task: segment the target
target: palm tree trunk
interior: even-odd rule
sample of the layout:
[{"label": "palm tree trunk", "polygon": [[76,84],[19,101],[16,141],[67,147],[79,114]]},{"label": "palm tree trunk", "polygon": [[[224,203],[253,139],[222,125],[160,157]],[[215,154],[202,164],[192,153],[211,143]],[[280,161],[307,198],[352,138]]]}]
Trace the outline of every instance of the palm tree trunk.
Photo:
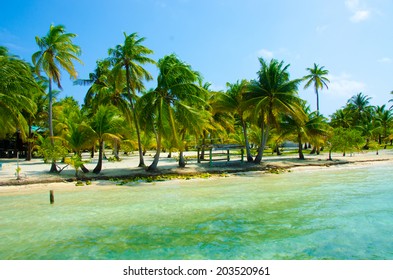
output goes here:
[{"label": "palm tree trunk", "polygon": [[184,152],[182,151],[180,151],[179,156],[179,167],[184,168],[186,166],[186,162],[184,156]]},{"label": "palm tree trunk", "polygon": [[206,136],[206,131],[203,131],[202,145],[201,150],[200,160],[204,160],[205,158],[205,152]]},{"label": "palm tree trunk", "polygon": [[269,131],[269,126],[267,123],[266,126],[264,122],[262,119],[262,123],[261,130],[262,132],[261,141],[260,145],[258,149],[258,153],[254,161],[254,163],[260,164],[262,160],[263,154],[268,137]]},{"label": "palm tree trunk", "polygon": [[301,135],[302,134],[298,133],[298,145],[299,149],[298,154],[299,152],[299,158],[300,160],[304,160],[305,159],[304,156],[302,149],[303,151],[303,147],[301,139]]},{"label": "palm tree trunk", "polygon": [[[180,149],[179,154],[179,163],[178,163],[180,168],[184,168],[186,165],[186,161],[184,156],[183,145],[181,145],[179,151]],[[185,131],[182,132],[182,136],[181,138],[183,144],[184,142],[183,143],[185,136]]]},{"label": "palm tree trunk", "polygon": [[144,162],[143,152],[142,148],[141,139],[138,121],[136,112],[133,100],[133,97],[131,93],[130,86],[130,74],[129,67],[130,66],[126,65],[126,71],[127,87],[127,91],[130,102],[131,108],[133,113],[134,123],[137,135],[138,145],[139,159],[139,163],[138,167],[144,167],[146,166]]},{"label": "palm tree trunk", "polygon": [[30,121],[29,124],[28,128],[29,130],[28,135],[27,150],[26,161],[31,161],[32,155],[32,126]]},{"label": "palm tree trunk", "polygon": [[318,88],[315,88],[316,95],[317,101],[317,115],[319,115],[319,97]]},{"label": "palm tree trunk", "polygon": [[[49,102],[48,115],[49,113],[48,120],[49,129],[50,141],[53,149],[54,145],[54,141],[53,122],[53,115],[52,108],[53,104],[52,87],[52,80],[53,79],[49,78],[49,88],[48,92]],[[52,173],[57,173],[58,171],[55,159],[52,159],[51,168],[49,172]]]},{"label": "palm tree trunk", "polygon": [[154,157],[154,159],[150,166],[149,166],[147,170],[150,171],[155,171],[159,168],[157,168],[159,160],[161,149],[161,136],[160,132],[158,132],[156,137],[157,147],[156,153]]},{"label": "palm tree trunk", "polygon": [[94,168],[93,173],[98,174],[100,173],[102,169],[103,153],[104,141],[100,140],[99,143],[99,149],[98,153],[99,153],[98,157],[98,161],[96,167]]},{"label": "palm tree trunk", "polygon": [[243,130],[244,139],[245,143],[247,159],[247,162],[251,162],[253,161],[253,157],[252,157],[249,143],[248,138],[247,132],[247,128],[246,124],[243,119],[244,118],[241,118],[241,122]]}]

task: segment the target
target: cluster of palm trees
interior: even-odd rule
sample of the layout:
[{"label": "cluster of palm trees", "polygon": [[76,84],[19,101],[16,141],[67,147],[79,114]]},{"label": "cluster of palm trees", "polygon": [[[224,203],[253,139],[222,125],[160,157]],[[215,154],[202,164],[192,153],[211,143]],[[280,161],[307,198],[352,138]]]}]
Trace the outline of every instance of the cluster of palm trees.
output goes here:
[{"label": "cluster of palm trees", "polygon": [[[183,153],[191,146],[201,145],[202,150],[201,157],[204,157],[204,148],[212,142],[235,143],[245,146],[248,162],[260,163],[267,146],[279,154],[281,145],[285,140],[298,143],[299,158],[304,159],[303,149],[311,147],[317,154],[323,147],[328,147],[330,151],[348,149],[363,144],[363,148],[371,148],[376,142],[380,145],[391,140],[392,112],[384,106],[374,107],[369,104],[370,98],[360,93],[349,100],[347,105],[333,114],[330,122],[319,113],[319,91],[328,87],[328,71],[316,64],[307,70],[308,74],[300,79],[290,79],[289,65],[274,59],[267,61],[259,57],[260,67],[255,80],[240,80],[234,83],[227,83],[227,91],[212,91],[209,83],[204,83],[201,74],[174,54],[167,55],[156,62],[148,57],[154,52],[143,45],[145,39],[135,33],[128,35],[124,32],[124,42],[109,50],[107,58],[97,61],[96,70],[86,79],[78,79],[74,63],[79,62],[80,48],[73,43],[74,34],[66,32],[63,25],[51,26],[46,36],[35,38],[39,49],[32,57],[33,66],[8,53],[6,48],[0,47],[0,119],[4,126],[0,133],[1,139],[19,129],[29,144],[28,160],[35,145],[44,157],[52,162],[51,173],[60,170],[55,162],[71,152],[79,159],[79,165],[84,172],[88,171],[81,161],[81,151],[98,149],[98,163],[93,172],[101,172],[105,143],[113,149],[114,157],[118,158],[119,151],[138,151],[140,167],[145,167],[144,156],[147,150],[155,149],[156,153],[148,170],[157,170],[161,151],[179,151],[179,166],[183,167],[187,164]],[[58,91],[53,89],[54,84],[61,90],[61,71],[68,73],[76,85],[89,85],[82,107],[70,96],[54,103]],[[305,81],[304,88],[314,87],[317,98],[317,111],[312,112],[306,102],[298,96],[299,85]],[[156,64],[159,70],[156,87],[148,90],[144,87],[144,82],[154,79],[144,67],[148,64]],[[33,137],[31,130],[33,125],[47,128],[45,134]],[[360,137],[344,137],[349,132]]]}]

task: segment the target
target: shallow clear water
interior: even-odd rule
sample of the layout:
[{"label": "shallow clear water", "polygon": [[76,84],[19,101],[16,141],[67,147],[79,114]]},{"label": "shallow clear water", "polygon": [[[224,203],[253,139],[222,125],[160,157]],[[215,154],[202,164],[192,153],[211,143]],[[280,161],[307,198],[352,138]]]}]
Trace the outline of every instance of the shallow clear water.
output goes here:
[{"label": "shallow clear water", "polygon": [[131,186],[121,186],[111,189],[96,186],[68,192],[56,191],[56,204],[48,205],[48,192],[14,196],[0,196],[0,259],[393,259],[393,185],[391,178],[393,166],[379,165],[347,169],[334,167],[303,172],[295,172],[277,175],[244,175],[217,179],[207,179],[136,184]]}]

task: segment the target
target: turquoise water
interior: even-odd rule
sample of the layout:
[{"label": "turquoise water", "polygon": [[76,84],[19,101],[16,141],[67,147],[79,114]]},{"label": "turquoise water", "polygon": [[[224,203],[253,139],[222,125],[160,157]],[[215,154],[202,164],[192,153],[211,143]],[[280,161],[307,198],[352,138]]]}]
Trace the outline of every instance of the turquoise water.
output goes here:
[{"label": "turquoise water", "polygon": [[49,205],[47,191],[33,194],[13,196],[0,195],[0,259],[393,259],[393,185],[391,178],[393,166],[380,165],[346,169],[334,167],[302,172],[297,171],[278,175],[255,174],[213,179],[205,179],[136,184],[129,186],[120,186],[110,189],[99,185],[66,192],[56,191],[56,204]]}]

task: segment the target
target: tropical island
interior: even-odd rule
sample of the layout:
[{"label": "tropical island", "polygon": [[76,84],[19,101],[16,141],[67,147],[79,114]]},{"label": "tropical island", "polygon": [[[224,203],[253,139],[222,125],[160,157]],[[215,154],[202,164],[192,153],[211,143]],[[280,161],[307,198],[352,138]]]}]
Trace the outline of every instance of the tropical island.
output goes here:
[{"label": "tropical island", "polygon": [[[316,64],[306,70],[304,78],[290,79],[289,64],[273,59],[269,62],[259,57],[260,67],[254,80],[240,80],[227,84],[227,90],[216,92],[209,89],[210,84],[203,81],[202,75],[174,54],[167,55],[157,62],[148,57],[154,52],[145,45],[145,39],[136,33],[124,34],[124,42],[108,50],[108,58],[98,59],[96,69],[85,79],[78,78],[74,64],[81,63],[78,56],[82,50],[72,42],[75,34],[67,32],[63,25],[51,25],[47,35],[35,38],[39,50],[32,55],[32,63],[24,61],[9,53],[5,47],[1,47],[0,115],[3,126],[0,136],[2,140],[1,157],[19,157],[28,160],[38,157],[51,164],[50,173],[61,173],[61,163],[73,166],[78,177],[79,172],[99,174],[103,168],[103,158],[107,157],[115,161],[120,160],[120,154],[138,153],[139,159],[137,166],[149,172],[158,171],[161,152],[177,153],[178,167],[186,167],[185,151],[200,149],[199,160],[204,160],[214,145],[238,145],[245,157],[244,161],[260,165],[264,154],[274,153],[280,155],[284,143],[296,143],[299,161],[305,159],[305,150],[314,155],[326,150],[330,161],[332,152],[351,153],[355,151],[364,151],[385,149],[392,146],[392,113],[388,105],[372,106],[370,102],[371,98],[362,93],[356,94],[344,105],[328,118],[319,113],[319,95],[321,90],[328,89],[328,70]],[[84,103],[80,106],[72,96],[57,100],[56,96],[62,88],[61,81],[64,72],[70,75],[76,85],[87,87]],[[316,95],[316,111],[311,111],[310,106],[297,95],[300,87],[313,87]],[[143,82],[154,79],[144,67],[148,64],[156,64],[159,70],[156,88],[146,89]],[[86,159],[82,159],[82,152],[89,152],[92,158],[98,153],[97,163],[93,170],[88,170],[85,166]],[[144,160],[147,151],[155,151],[154,159],[147,167]],[[104,153],[105,148],[111,150],[110,155]]]},{"label": "tropical island", "polygon": [[[387,175],[391,170],[393,133],[393,116],[390,104],[373,107],[371,97],[363,93],[356,93],[330,116],[320,114],[319,94],[329,90],[328,69],[315,63],[304,71],[304,77],[290,78],[290,65],[278,60],[258,58],[260,66],[254,79],[228,82],[226,91],[213,91],[200,73],[175,54],[169,54],[156,61],[148,57],[154,52],[147,47],[147,40],[136,33],[124,34],[124,42],[108,50],[108,57],[98,59],[96,69],[87,77],[78,77],[75,69],[81,50],[73,41],[76,34],[67,32],[63,25],[51,25],[46,35],[36,37],[37,52],[33,53],[31,63],[12,54],[4,47],[0,47],[0,190],[2,220],[0,224],[5,236],[0,242],[0,259],[369,259],[392,259],[391,236],[391,190]],[[71,96],[58,99],[64,73],[74,80],[75,86],[85,86],[87,91],[82,105]],[[299,89],[313,87],[316,97],[316,111],[312,111],[310,105],[299,97]],[[146,65],[157,65],[159,75],[154,78],[146,69]],[[149,90],[146,83],[155,79],[157,84]],[[50,189],[50,205],[47,198]],[[47,240],[54,241],[49,247]]]}]

